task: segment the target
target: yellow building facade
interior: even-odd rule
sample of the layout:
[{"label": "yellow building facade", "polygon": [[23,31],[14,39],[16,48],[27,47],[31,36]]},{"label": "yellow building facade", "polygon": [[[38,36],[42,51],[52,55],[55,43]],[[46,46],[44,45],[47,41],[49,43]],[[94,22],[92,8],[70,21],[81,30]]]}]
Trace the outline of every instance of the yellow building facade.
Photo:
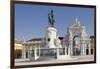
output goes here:
[{"label": "yellow building facade", "polygon": [[15,42],[14,47],[15,45],[14,49],[15,51],[14,50],[15,58],[22,58],[22,48],[23,46],[21,41],[15,40]]}]

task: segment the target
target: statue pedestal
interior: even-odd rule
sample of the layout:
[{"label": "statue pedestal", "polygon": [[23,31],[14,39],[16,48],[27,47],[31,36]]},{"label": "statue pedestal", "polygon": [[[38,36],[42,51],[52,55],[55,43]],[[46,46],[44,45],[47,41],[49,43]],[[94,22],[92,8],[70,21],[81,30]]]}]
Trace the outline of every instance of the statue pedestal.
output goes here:
[{"label": "statue pedestal", "polygon": [[61,43],[57,35],[57,31],[56,28],[52,27],[48,27],[46,31],[45,38],[45,49],[43,54],[45,54],[43,55],[49,54],[50,57],[50,54],[55,56],[56,52],[57,47],[58,48],[62,48]]},{"label": "statue pedestal", "polygon": [[53,27],[48,27],[46,33],[46,47],[49,48],[56,48],[55,43],[54,42],[56,38],[57,40],[57,30]]}]

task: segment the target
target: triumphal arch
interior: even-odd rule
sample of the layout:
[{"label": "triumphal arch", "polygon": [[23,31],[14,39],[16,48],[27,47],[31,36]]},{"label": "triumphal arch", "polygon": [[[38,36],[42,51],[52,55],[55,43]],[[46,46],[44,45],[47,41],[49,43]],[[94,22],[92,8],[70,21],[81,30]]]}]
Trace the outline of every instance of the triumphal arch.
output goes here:
[{"label": "triumphal arch", "polygon": [[72,25],[67,28],[67,33],[64,38],[63,42],[63,46],[66,46],[67,47],[69,51],[68,50],[69,55],[73,56],[80,55],[84,55],[92,53],[91,52],[90,46],[90,42],[88,41],[90,41],[87,34],[86,27],[85,26],[81,26],[80,23],[80,22],[77,18]]}]

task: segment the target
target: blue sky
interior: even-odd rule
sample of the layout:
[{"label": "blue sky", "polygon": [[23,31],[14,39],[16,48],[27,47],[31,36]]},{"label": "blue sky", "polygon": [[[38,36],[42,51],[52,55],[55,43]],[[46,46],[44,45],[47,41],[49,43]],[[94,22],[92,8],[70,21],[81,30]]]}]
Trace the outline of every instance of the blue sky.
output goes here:
[{"label": "blue sky", "polygon": [[23,40],[23,39],[27,40],[32,38],[43,37],[47,27],[49,26],[48,23],[48,12],[49,14],[50,10],[53,10],[54,11],[55,21],[55,27],[56,27],[58,31],[58,35],[61,36],[65,36],[65,35],[67,32],[67,27],[74,23],[75,19],[78,18],[78,21],[79,19],[81,25],[86,26],[87,32],[89,36],[92,35],[93,35],[94,31],[94,8],[87,8],[71,7],[67,7],[61,6],[63,7],[57,6],[52,6],[38,5],[22,4],[16,4],[15,7],[15,38],[19,40]]}]

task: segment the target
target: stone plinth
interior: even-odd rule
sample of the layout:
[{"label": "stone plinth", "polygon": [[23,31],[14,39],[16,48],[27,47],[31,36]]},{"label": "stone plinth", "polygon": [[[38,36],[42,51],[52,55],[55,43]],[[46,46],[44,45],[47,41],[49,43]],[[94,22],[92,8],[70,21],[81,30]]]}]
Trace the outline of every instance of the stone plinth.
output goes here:
[{"label": "stone plinth", "polygon": [[46,47],[49,48],[56,48],[54,41],[55,43],[55,39],[57,39],[57,30],[53,27],[48,27],[46,33]]}]

